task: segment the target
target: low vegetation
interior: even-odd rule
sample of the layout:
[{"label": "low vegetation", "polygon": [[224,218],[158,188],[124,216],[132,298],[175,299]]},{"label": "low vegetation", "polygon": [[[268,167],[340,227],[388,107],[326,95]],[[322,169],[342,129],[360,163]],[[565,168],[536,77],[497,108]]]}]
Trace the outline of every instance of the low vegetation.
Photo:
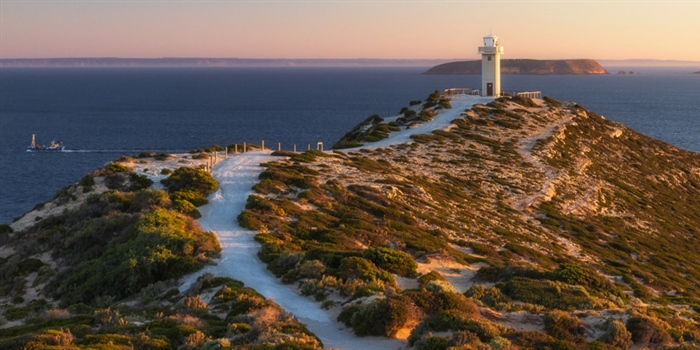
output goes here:
[{"label": "low vegetation", "polygon": [[[404,337],[414,349],[690,349],[700,346],[699,241],[696,228],[700,225],[700,157],[643,136],[572,103],[507,96],[465,111],[447,129],[412,136],[409,143],[384,148],[326,152],[275,152],[281,159],[267,164],[237,221],[243,226],[258,232],[259,256],[272,273],[338,314],[338,319],[360,336]],[[321,349],[322,343],[279,307],[236,281],[206,275],[184,294],[175,288],[173,280],[208,263],[220,249],[215,237],[197,227],[198,208],[218,186],[208,173],[198,168],[173,168],[160,191],[128,167],[133,158],[111,163],[57,194],[53,202],[71,203],[88,196],[84,203],[62,214],[38,218],[31,228],[18,232],[0,225],[0,246],[11,248],[13,254],[0,258],[0,295],[5,299],[0,322],[14,326],[0,330],[0,348],[76,347],[81,348],[160,348]],[[455,102],[435,91],[424,101],[413,101],[393,120],[372,116],[337,143],[336,148],[355,147],[385,138],[390,132],[428,121]]]},{"label": "low vegetation", "polygon": [[[497,99],[488,105],[478,105],[462,114],[448,130],[412,136],[413,143],[322,156],[308,154],[269,164],[238,222],[261,233],[256,237],[263,247],[259,256],[284,282],[300,284],[303,293],[326,301],[340,297],[347,301],[339,318],[359,335],[395,335],[402,329],[412,329],[411,344],[417,348],[627,348],[632,344],[691,346],[699,329],[697,287],[700,274],[692,268],[699,242],[692,228],[700,224],[700,157],[637,134],[578,106],[546,98],[543,102],[521,97]],[[418,279],[419,290],[401,288],[400,278],[415,278],[422,266],[437,258],[480,268],[465,294],[451,294],[448,304],[441,302],[448,294],[456,292],[441,274],[428,273]],[[466,302],[508,314],[531,313],[540,316],[545,327],[536,332],[519,332],[502,326],[498,318],[486,318],[478,311],[470,314],[454,295]],[[419,107],[438,113],[442,98],[437,92]],[[602,317],[611,312],[638,312],[647,318]],[[575,316],[581,310],[599,315],[586,319]],[[402,110],[404,115],[419,115],[414,107]],[[393,251],[391,258],[376,258]],[[652,312],[641,301],[653,304]]]}]

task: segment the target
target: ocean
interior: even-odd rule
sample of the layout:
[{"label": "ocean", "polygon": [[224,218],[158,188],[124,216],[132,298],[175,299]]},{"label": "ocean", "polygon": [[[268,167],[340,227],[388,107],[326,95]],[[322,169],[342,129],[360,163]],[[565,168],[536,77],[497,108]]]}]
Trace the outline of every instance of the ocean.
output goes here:
[{"label": "ocean", "polygon": [[[429,67],[409,68],[285,68],[68,68],[0,69],[0,223],[9,223],[39,203],[49,200],[61,188],[76,182],[87,173],[124,154],[129,155],[148,150],[167,152],[177,152],[237,142],[259,143],[264,139],[266,146],[291,150],[295,144],[301,150],[320,141],[329,147],[350,129],[370,115],[394,115],[411,100],[424,99],[433,91],[453,87],[480,87],[480,76],[440,76],[420,74]],[[690,73],[698,67],[672,68],[624,67],[641,74],[589,76],[502,76],[502,87],[508,90],[538,90],[555,99],[574,101],[611,120],[618,121],[640,132],[690,151],[700,152],[700,75]],[[70,152],[43,154],[25,152],[33,133],[43,145],[59,139]]]}]

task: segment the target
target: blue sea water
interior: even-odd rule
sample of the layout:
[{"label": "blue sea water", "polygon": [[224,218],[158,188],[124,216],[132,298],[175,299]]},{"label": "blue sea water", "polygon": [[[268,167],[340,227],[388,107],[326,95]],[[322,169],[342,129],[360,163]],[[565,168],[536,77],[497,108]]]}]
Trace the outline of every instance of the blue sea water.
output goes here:
[{"label": "blue sea water", "polygon": [[[264,139],[267,146],[280,144],[289,150],[295,144],[301,149],[320,140],[329,146],[359,122],[372,114],[387,115],[396,113],[411,100],[424,99],[432,90],[453,87],[479,87],[480,76],[443,76],[423,75],[424,68],[148,68],[138,69],[74,68],[70,69],[0,69],[0,223],[8,223],[37,204],[49,200],[57,190],[78,180],[88,172],[123,154],[130,155],[144,150],[179,151],[238,142],[260,143]],[[502,85],[508,90],[539,90],[556,99],[575,101],[597,113],[623,123],[640,132],[694,152],[700,152],[700,76],[689,74],[693,68],[658,69],[635,69],[643,74],[591,76],[503,76]],[[72,153],[42,154],[24,152],[33,133],[41,144],[60,139]]]}]

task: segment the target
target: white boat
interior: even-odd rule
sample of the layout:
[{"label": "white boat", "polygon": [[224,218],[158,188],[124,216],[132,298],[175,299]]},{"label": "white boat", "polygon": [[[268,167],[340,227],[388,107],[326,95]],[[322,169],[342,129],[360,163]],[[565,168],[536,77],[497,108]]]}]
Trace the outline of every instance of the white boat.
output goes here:
[{"label": "white boat", "polygon": [[37,144],[35,138],[35,134],[32,134],[32,139],[31,144],[27,147],[26,152],[63,152],[65,148],[61,142],[52,141],[50,145],[46,146]]}]

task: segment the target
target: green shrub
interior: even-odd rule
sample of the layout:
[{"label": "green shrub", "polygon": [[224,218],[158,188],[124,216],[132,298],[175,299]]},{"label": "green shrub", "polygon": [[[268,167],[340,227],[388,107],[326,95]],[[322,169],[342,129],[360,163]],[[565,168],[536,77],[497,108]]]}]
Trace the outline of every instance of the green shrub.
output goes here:
[{"label": "green shrub", "polygon": [[343,280],[347,281],[353,279],[357,279],[370,282],[382,281],[392,283],[394,282],[393,276],[387,272],[379,269],[374,263],[363,258],[351,256],[342,259],[337,273]]},{"label": "green shrub", "polygon": [[611,319],[606,320],[606,329],[604,334],[599,340],[604,343],[608,344],[616,348],[626,350],[630,348],[633,344],[632,337],[631,333],[627,329],[623,323],[617,320]]},{"label": "green shrub", "polygon": [[195,205],[186,200],[178,200],[173,201],[173,209],[179,212],[189,216],[195,219],[201,218],[201,214]]},{"label": "green shrub", "polygon": [[149,188],[153,183],[153,181],[146,176],[144,175],[140,175],[133,173],[130,174],[129,180],[130,184],[129,191],[137,191],[143,189]]},{"label": "green shrub", "polygon": [[424,288],[429,282],[436,281],[447,281],[447,279],[438,272],[436,271],[432,271],[428,273],[423,275],[418,278],[419,286]]},{"label": "green shrub", "polygon": [[353,329],[354,333],[359,336],[371,335],[392,337],[408,322],[413,321],[411,310],[413,304],[410,298],[400,295],[392,295],[390,297],[374,301],[366,305],[357,305],[344,309],[337,319]]},{"label": "green shrub", "polygon": [[547,313],[544,318],[544,325],[546,332],[555,338],[570,341],[582,341],[586,331],[585,326],[580,322],[578,318],[558,310],[554,310]]},{"label": "green shrub", "polygon": [[548,96],[544,96],[543,100],[549,104],[549,105],[557,107],[561,106],[561,103],[558,101]]},{"label": "green shrub", "polygon": [[470,289],[465,292],[465,296],[473,299],[478,300],[488,307],[494,308],[498,310],[504,310],[511,301],[507,296],[502,293],[500,289],[493,287],[488,288],[482,285],[478,285],[474,284]]},{"label": "green shrub", "polygon": [[6,234],[13,233],[14,231],[10,225],[6,224],[0,224],[0,235],[2,234]]},{"label": "green shrub", "polygon": [[80,180],[79,185],[86,187],[90,187],[95,186],[95,183],[94,176],[90,174],[87,174]]},{"label": "green shrub", "polygon": [[448,310],[439,313],[427,318],[418,326],[413,330],[409,339],[409,345],[413,345],[417,341],[425,334],[429,332],[460,331],[468,331],[476,334],[482,342],[489,342],[494,338],[503,334],[503,327],[499,326],[480,318],[474,318],[473,315],[464,314],[458,310]]},{"label": "green shrub", "polygon": [[128,167],[114,162],[110,162],[105,165],[101,171],[97,171],[97,176],[103,176],[115,173],[122,172],[129,172],[132,170]]},{"label": "green shrub", "polygon": [[672,339],[667,330],[668,326],[664,322],[654,318],[639,315],[628,318],[626,325],[627,330],[631,333],[631,338],[634,343],[642,345],[655,344],[664,344],[670,342]]},{"label": "green shrub", "polygon": [[575,309],[584,309],[593,307],[594,303],[584,287],[572,286],[546,280],[538,280],[521,277],[514,277],[501,288],[502,292],[514,300],[518,300],[530,303],[542,305],[546,307],[566,310]]},{"label": "green shrub", "polygon": [[50,285],[56,296],[61,298],[66,305],[80,302],[94,304],[97,297],[110,297],[120,298],[137,292],[149,284],[178,277],[202,267],[209,257],[218,254],[220,247],[216,238],[212,233],[202,231],[192,220],[175,211],[164,209],[157,209],[142,216],[131,229],[131,239],[109,245],[98,258],[84,262],[72,270],[59,273],[52,281]]},{"label": "green shrub", "polygon": [[180,167],[173,172],[168,178],[161,180],[164,186],[172,193],[183,190],[193,190],[199,192],[205,197],[218,189],[218,185],[215,179],[207,172],[201,169],[198,169],[186,167]]},{"label": "green shrub", "polygon": [[192,204],[196,207],[199,207],[203,205],[208,204],[208,200],[205,195],[201,192],[197,190],[191,189],[184,189],[173,192],[170,196],[173,202],[178,201],[186,201]]},{"label": "green shrub", "polygon": [[513,96],[511,99],[512,102],[519,104],[525,107],[538,107],[538,106],[531,98],[520,96]]},{"label": "green shrub", "polygon": [[561,264],[552,274],[553,279],[569,284],[580,285],[592,290],[599,290],[610,291],[615,289],[615,287],[608,279],[589,267],[569,264]]},{"label": "green shrub", "polygon": [[417,265],[414,261],[411,256],[403,252],[384,247],[368,248],[363,255],[364,258],[370,260],[379,267],[397,275],[405,277],[416,277],[417,273],[416,271]]},{"label": "green shrub", "polygon": [[446,350],[450,347],[451,343],[451,339],[446,337],[434,336],[431,335],[421,339],[415,343],[414,349],[419,350]]}]

